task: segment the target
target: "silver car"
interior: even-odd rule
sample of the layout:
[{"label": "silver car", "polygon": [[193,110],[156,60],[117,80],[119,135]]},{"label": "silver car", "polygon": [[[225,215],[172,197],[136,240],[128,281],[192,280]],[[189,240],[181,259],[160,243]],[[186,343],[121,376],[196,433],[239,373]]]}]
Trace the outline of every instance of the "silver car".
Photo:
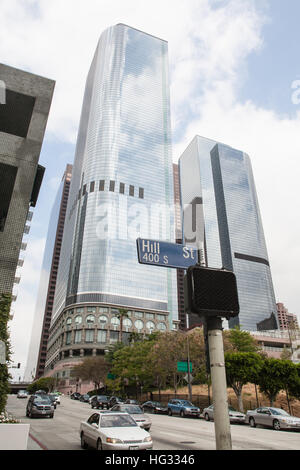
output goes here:
[{"label": "silver car", "polygon": [[149,416],[145,415],[143,410],[139,405],[127,404],[115,404],[110,410],[110,411],[119,412],[125,412],[129,414],[130,414],[140,427],[148,431],[149,431],[151,426],[152,422]]},{"label": "silver car", "polygon": [[[231,406],[228,406],[228,408],[230,423],[234,423],[243,424],[245,423],[245,414],[242,413],[236,410]],[[214,419],[214,405],[211,405],[203,410],[203,415],[206,421],[209,421]]]},{"label": "silver car", "polygon": [[256,427],[256,425],[260,425],[268,427],[272,427],[274,430],[287,429],[296,429],[300,430],[300,418],[292,416],[282,409],[278,408],[270,407],[259,407],[258,409],[252,410],[247,411],[246,416],[246,422],[250,424],[251,427]]},{"label": "silver car", "polygon": [[80,425],[80,431],[81,447],[85,449],[89,446],[94,447],[98,450],[151,450],[153,446],[152,438],[148,432],[141,428],[131,416],[127,413],[113,412],[105,410],[96,412],[91,415],[87,421],[82,421]]}]

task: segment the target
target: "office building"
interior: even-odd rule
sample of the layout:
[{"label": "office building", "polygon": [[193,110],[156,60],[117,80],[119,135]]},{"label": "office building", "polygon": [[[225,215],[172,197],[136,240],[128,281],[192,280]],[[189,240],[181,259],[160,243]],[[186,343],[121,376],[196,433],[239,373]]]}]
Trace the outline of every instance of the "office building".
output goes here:
[{"label": "office building", "polygon": [[107,345],[118,341],[120,325],[118,314],[120,307],[128,310],[128,317],[123,323],[123,338],[125,342],[132,332],[144,334],[154,331],[163,331],[173,328],[173,320],[177,320],[176,270],[138,264],[136,241],[138,237],[175,242],[174,212],[168,66],[168,45],[166,41],[123,24],[118,24],[104,31],[100,38],[87,79],[80,123],[66,218],[49,341],[46,369],[53,374],[61,366],[60,361],[88,355],[103,354]]},{"label": "office building", "polygon": [[27,222],[33,215],[28,209],[36,205],[40,187],[45,169],[38,163],[54,88],[55,81],[53,81],[0,63],[0,293],[12,293],[14,284],[21,280],[15,276],[17,267],[23,265],[20,256],[20,250],[26,246],[22,244],[23,233],[29,233],[29,226]]},{"label": "office building", "polygon": [[252,171],[249,157],[245,153],[218,142],[201,137],[196,136],[179,159],[181,194],[184,213],[184,243],[197,246],[201,255],[202,264],[214,268],[225,268],[232,271],[236,274],[240,308],[240,315],[229,320],[229,327],[240,326],[243,330],[256,331],[259,323],[268,321],[267,329],[278,329],[276,305],[270,268],[262,224]]},{"label": "office building", "polygon": [[290,313],[286,307],[285,308],[284,304],[279,302],[279,303],[275,304],[277,305],[277,313],[279,325],[280,330],[299,330],[299,327],[297,315]]},{"label": "office building", "polygon": [[72,165],[67,164],[65,171],[58,190],[50,216],[48,231],[46,241],[36,305],[33,323],[32,332],[25,374],[25,380],[39,379],[42,376],[44,371],[49,334],[56,284],[64,226],[68,198],[72,173]]}]

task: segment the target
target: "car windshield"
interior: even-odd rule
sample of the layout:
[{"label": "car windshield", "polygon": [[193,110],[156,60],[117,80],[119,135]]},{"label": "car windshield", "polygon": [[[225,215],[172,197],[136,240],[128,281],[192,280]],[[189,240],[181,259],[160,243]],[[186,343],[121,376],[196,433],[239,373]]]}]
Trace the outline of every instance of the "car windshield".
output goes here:
[{"label": "car windshield", "polygon": [[290,416],[289,413],[288,414],[285,410],[279,409],[270,408],[270,412],[271,410],[272,414],[276,415],[289,416]]},{"label": "car windshield", "polygon": [[158,407],[162,407],[163,405],[159,402],[153,402],[153,406],[154,405]]},{"label": "car windshield", "polygon": [[108,401],[108,397],[106,396],[97,396],[98,399],[104,401]]},{"label": "car windshield", "polygon": [[185,400],[181,400],[180,403],[186,406],[195,406],[189,401]]},{"label": "car windshield", "polygon": [[51,401],[50,397],[44,396],[46,397],[42,396],[38,396],[34,398],[34,402],[40,404],[47,404],[51,403]]},{"label": "car windshield", "polygon": [[101,416],[101,420],[100,425],[102,428],[121,427],[134,427],[138,426],[136,422],[128,415],[123,415],[119,414],[121,415],[109,415]]},{"label": "car windshield", "polygon": [[236,411],[232,406],[228,406],[229,411],[231,411],[236,412]]},{"label": "car windshield", "polygon": [[120,406],[120,410],[124,412],[126,412],[130,414],[143,414],[143,410],[138,406],[132,405],[127,405],[129,406],[123,405],[125,406]]}]

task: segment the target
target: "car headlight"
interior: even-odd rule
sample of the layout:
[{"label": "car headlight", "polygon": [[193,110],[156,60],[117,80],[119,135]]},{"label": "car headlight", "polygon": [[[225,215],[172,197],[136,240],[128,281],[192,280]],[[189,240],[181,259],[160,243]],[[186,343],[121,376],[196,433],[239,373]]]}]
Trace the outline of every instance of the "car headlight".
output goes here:
[{"label": "car headlight", "polygon": [[143,442],[152,442],[152,438],[153,437],[149,436],[145,438]]},{"label": "car headlight", "polygon": [[115,438],[108,438],[110,437],[106,438],[106,442],[114,444],[119,443],[123,443],[123,441],[119,439]]}]

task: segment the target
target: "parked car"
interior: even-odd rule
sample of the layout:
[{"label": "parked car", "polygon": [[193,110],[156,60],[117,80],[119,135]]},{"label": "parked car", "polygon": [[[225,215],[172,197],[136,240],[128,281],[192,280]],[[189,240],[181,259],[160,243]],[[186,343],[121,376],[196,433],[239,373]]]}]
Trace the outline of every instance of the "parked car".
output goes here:
[{"label": "parked car", "polygon": [[144,411],[157,414],[159,413],[166,414],[168,413],[168,408],[167,406],[160,403],[161,402],[153,401],[148,401],[144,403],[141,406]]},{"label": "parked car", "polygon": [[70,397],[70,398],[75,400],[79,400],[79,399],[81,395],[79,392],[75,392],[71,394]]},{"label": "parked car", "polygon": [[80,425],[80,431],[81,447],[85,449],[89,446],[95,447],[98,450],[148,450],[152,449],[153,445],[152,439],[149,433],[140,427],[132,417],[127,413],[115,413],[106,411],[99,411],[91,415],[87,421],[82,421]]},{"label": "parked car", "polygon": [[111,396],[109,400],[109,401],[108,405],[110,409],[112,407],[116,404],[120,403],[124,403],[124,399],[120,398],[121,397]]},{"label": "parked car", "polygon": [[148,431],[149,431],[152,423],[150,417],[144,414],[143,410],[139,405],[125,404],[120,403],[115,405],[111,408],[111,411],[118,412],[124,412],[129,414],[132,416],[139,426]]},{"label": "parked car", "polygon": [[26,390],[19,390],[17,394],[17,398],[28,398],[29,394]]},{"label": "parked car", "polygon": [[87,394],[83,394],[79,397],[79,401],[83,402],[87,402],[88,404],[90,396]]},{"label": "parked car", "polygon": [[168,415],[171,416],[177,414],[181,416],[181,417],[192,416],[200,417],[201,410],[190,402],[191,401],[186,400],[174,399],[169,400],[167,407],[168,409]]},{"label": "parked car", "polygon": [[259,407],[258,409],[252,410],[247,411],[246,416],[246,422],[250,424],[251,427],[256,427],[256,425],[260,425],[268,427],[272,427],[274,430],[287,429],[296,429],[300,430],[300,418],[292,416],[284,410],[279,408],[269,407]]},{"label": "parked car", "polygon": [[107,410],[109,407],[109,397],[104,395],[95,395],[91,397],[90,402],[92,408],[102,409],[106,408]]},{"label": "parked car", "polygon": [[[230,421],[230,423],[237,423],[244,424],[245,422],[245,414],[242,413],[236,410],[231,406],[228,406],[229,415]],[[210,405],[210,406],[204,409],[203,411],[203,415],[206,421],[209,421],[214,419],[214,405]]]},{"label": "parked car", "polygon": [[31,418],[39,416],[43,416],[53,418],[54,414],[54,407],[50,398],[46,394],[44,395],[31,395],[27,403],[26,410],[26,416]]},{"label": "parked car", "polygon": [[123,402],[126,404],[132,404],[139,405],[139,401],[134,399],[127,399]]}]

